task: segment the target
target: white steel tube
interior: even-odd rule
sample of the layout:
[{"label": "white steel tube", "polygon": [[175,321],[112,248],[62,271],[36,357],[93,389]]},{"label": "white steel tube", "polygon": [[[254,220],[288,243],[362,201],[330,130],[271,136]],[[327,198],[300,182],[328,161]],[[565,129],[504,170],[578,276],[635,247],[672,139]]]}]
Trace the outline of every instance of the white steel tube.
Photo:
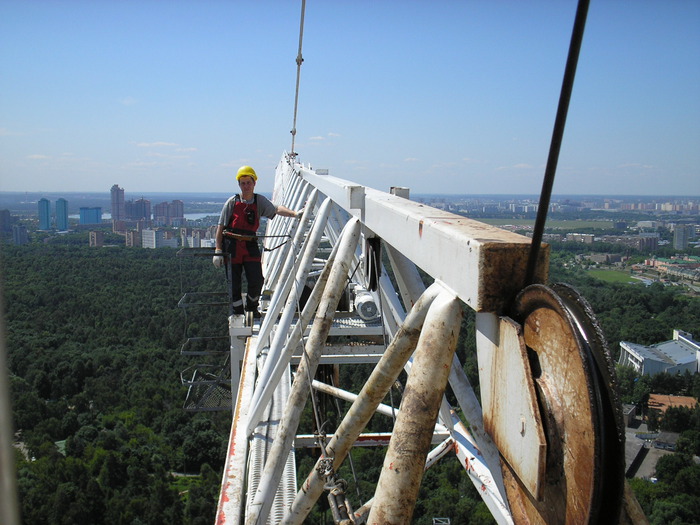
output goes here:
[{"label": "white steel tube", "polygon": [[[318,194],[318,191],[314,189],[307,199],[303,214],[298,223],[292,240],[283,244],[280,248],[266,253],[271,254],[270,264],[266,265],[265,272],[265,279],[266,289],[277,290],[279,285],[278,281],[282,277],[289,274],[288,269],[291,262],[293,264],[296,259],[294,251],[295,247],[302,247],[303,250],[306,225],[315,205]],[[282,242],[281,238],[276,237],[267,239],[266,246],[272,245],[279,246]]]},{"label": "white steel tube", "polygon": [[[450,436],[431,450],[426,459],[424,470],[427,470],[435,464],[455,448],[455,440]],[[355,524],[366,524],[367,516],[374,502],[374,498],[371,498],[362,506],[355,510],[354,515]]]},{"label": "white steel tube", "polygon": [[[485,463],[489,468],[503,500],[505,500],[505,492],[500,467],[500,459],[498,450],[491,438],[484,429],[482,409],[474,391],[456,355],[455,356],[449,379],[451,388],[469,426],[472,435]],[[489,316],[493,314],[477,314],[481,316]]]},{"label": "white steel tube", "polygon": [[461,318],[461,307],[456,297],[444,291],[431,305],[418,343],[412,368],[407,381],[392,437],[376,489],[374,503],[368,519],[369,523],[398,524],[410,523],[418,494],[434,426],[448,379],[459,334]]},{"label": "white steel tube", "polygon": [[[276,368],[281,368],[288,366],[294,351],[302,339],[303,334],[321,300],[335,258],[338,245],[336,245],[321,273],[317,280],[300,318],[295,325],[286,343],[278,364],[276,364],[271,377],[276,377],[281,372]],[[248,423],[246,428],[248,435],[252,433],[264,410],[265,405],[260,402],[255,402],[255,396],[250,405],[254,407],[249,411],[250,415]],[[260,388],[268,389],[267,385],[263,385]],[[269,394],[263,392],[264,396]]]},{"label": "white steel tube", "polygon": [[310,391],[310,378],[314,375],[331,326],[339,299],[346,285],[350,269],[350,265],[360,234],[360,224],[358,219],[349,221],[339,242],[340,247],[329,276],[328,282],[309,336],[307,359],[302,359],[297,371],[284,415],[281,421],[253,503],[249,509],[245,524],[254,525],[260,522],[264,523],[269,513],[275,491],[280,480],[286,458],[292,445],[302,412]]},{"label": "white steel tube", "polygon": [[408,311],[426,287],[425,286],[415,265],[407,258],[386,242],[387,252],[399,289],[405,308]]},{"label": "white steel tube", "polygon": [[[299,273],[300,268],[308,268],[303,274],[302,286],[308,276],[323,230],[323,226],[327,215],[322,206],[319,214],[314,222],[310,236],[304,241],[300,256],[296,258],[292,257],[287,258],[282,275],[287,277],[282,286],[276,286],[266,315],[262,323],[258,337],[256,350],[257,354],[268,344],[269,336],[281,310],[295,281],[291,278]],[[303,228],[299,228],[293,244],[297,246],[302,243]],[[312,212],[307,208],[302,219],[303,224],[308,215]],[[315,203],[317,193],[313,193],[308,201]],[[286,326],[281,328],[286,330]]]},{"label": "white steel tube", "polygon": [[[439,284],[433,284],[424,293],[409,313],[397,334],[374,369],[351,407],[326,447],[328,457],[334,457],[333,467],[336,471],[342,464],[349,451],[402,370],[416,346],[429,307],[443,289]],[[323,491],[325,481],[314,467],[308,475],[306,480],[302,485],[289,512],[282,523],[289,525],[302,523]],[[316,467],[324,457],[322,456],[317,462]]]},{"label": "white steel tube", "polygon": [[[331,201],[327,199],[322,207],[322,213],[316,221],[301,263],[298,268],[295,276],[290,272],[285,288],[287,295],[287,300],[277,327],[272,343],[268,352],[268,358],[265,363],[258,382],[259,386],[254,395],[249,428],[258,424],[254,419],[270,400],[275,386],[282,375],[284,367],[288,366],[289,359],[282,359],[286,339],[296,311],[296,307],[312,264],[316,248],[320,241],[327,212]],[[260,353],[265,344],[263,337],[267,338],[267,334],[261,334],[256,351]],[[272,319],[277,319],[278,311],[274,311],[268,316]]]},{"label": "white steel tube", "polygon": [[[291,218],[278,216],[272,221],[270,233],[271,238],[267,239],[266,246],[274,245],[281,242],[281,237],[276,237],[288,233],[294,236],[295,241],[293,246],[300,246],[305,230],[306,221],[311,214],[305,213],[300,221]],[[275,288],[279,273],[279,270],[285,260],[287,260],[293,244],[287,243],[278,250],[265,253],[270,256],[265,262],[265,268],[266,284],[267,288]],[[310,189],[310,185],[304,185],[304,189],[300,193],[294,200],[303,203]],[[307,207],[312,211],[314,203],[307,203]],[[298,206],[290,205],[289,207],[295,210]],[[317,194],[317,190],[312,190]]]}]

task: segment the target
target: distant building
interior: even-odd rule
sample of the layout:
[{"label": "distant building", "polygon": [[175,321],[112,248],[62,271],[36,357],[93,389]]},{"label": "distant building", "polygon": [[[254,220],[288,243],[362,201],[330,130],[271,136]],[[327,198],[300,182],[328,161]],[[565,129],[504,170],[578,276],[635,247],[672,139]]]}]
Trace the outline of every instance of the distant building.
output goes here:
[{"label": "distant building", "polygon": [[700,256],[694,256],[689,256],[677,257],[669,258],[657,258],[646,260],[644,265],[650,266],[660,273],[666,274],[670,277],[678,277],[685,280],[694,281],[700,280]]},{"label": "distant building", "polygon": [[692,339],[692,334],[687,333],[680,330],[674,330],[672,340],[648,346],[624,341],[620,341],[621,353],[618,361],[620,365],[632,367],[639,373],[645,375],[654,375],[658,373],[667,372],[673,374],[688,371],[692,373],[698,373],[698,363],[700,359],[700,344]]},{"label": "distant building", "polygon": [[200,229],[184,228],[180,228],[180,246],[188,248],[195,248],[215,246],[215,239],[211,239],[209,231],[205,229]]},{"label": "distant building", "polygon": [[90,247],[102,247],[104,244],[104,232],[100,231],[90,231],[89,236],[89,243]]},{"label": "distant building", "polygon": [[176,227],[184,225],[184,202],[180,200],[174,200],[169,203],[165,202],[161,203],[154,206],[154,213],[153,219],[155,224],[161,226],[174,226]]},{"label": "distant building", "polygon": [[28,233],[26,227],[22,225],[15,225],[12,227],[13,237],[13,243],[16,245],[23,245],[29,243]]},{"label": "distant building", "polygon": [[652,229],[657,230],[659,226],[659,222],[658,221],[654,221],[644,220],[646,221],[641,221],[637,222],[637,228],[644,229]]},{"label": "distant building", "polygon": [[661,432],[654,441],[654,447],[660,449],[672,451],[675,451],[678,439],[681,435],[679,433],[671,432]]},{"label": "distant building", "polygon": [[79,222],[81,225],[88,224],[101,224],[102,220],[102,211],[101,207],[81,207],[79,210],[80,214],[80,218]]},{"label": "distant building", "polygon": [[56,229],[60,231],[68,231],[68,204],[65,198],[59,198],[56,202]]},{"label": "distant building", "polygon": [[125,219],[134,221],[143,220],[151,221],[151,201],[142,198],[135,201],[130,200],[125,203]]},{"label": "distant building", "polygon": [[9,210],[5,209],[0,210],[0,232],[5,233],[12,231],[12,218]]},{"label": "distant building", "polygon": [[178,238],[167,235],[165,231],[161,230],[146,229],[142,231],[141,244],[143,248],[150,248],[152,249],[166,247],[178,248]]},{"label": "distant building", "polygon": [[660,237],[659,233],[651,233],[643,232],[639,234],[639,243],[638,248],[643,251],[654,251],[658,249]]},{"label": "distant building", "polygon": [[127,247],[141,247],[141,232],[132,230],[125,233],[125,242]]},{"label": "distant building", "polygon": [[124,193],[124,189],[119,187],[117,184],[114,184],[111,189],[111,214],[112,220],[122,220],[126,218],[125,207]]},{"label": "distant building", "polygon": [[566,236],[566,240],[570,242],[576,242],[588,244],[592,244],[594,241],[594,235],[590,234],[568,233]]},{"label": "distant building", "polygon": [[39,230],[51,230],[51,223],[50,202],[47,198],[43,198],[38,201],[39,228]]},{"label": "distant building", "polygon": [[676,224],[674,230],[673,245],[673,249],[682,251],[688,249],[688,243],[690,238],[694,232],[694,227],[691,225]]},{"label": "distant building", "polygon": [[592,254],[583,257],[595,263],[602,264],[611,264],[620,263],[622,260],[622,256],[618,254],[609,254],[606,253],[602,254]]}]

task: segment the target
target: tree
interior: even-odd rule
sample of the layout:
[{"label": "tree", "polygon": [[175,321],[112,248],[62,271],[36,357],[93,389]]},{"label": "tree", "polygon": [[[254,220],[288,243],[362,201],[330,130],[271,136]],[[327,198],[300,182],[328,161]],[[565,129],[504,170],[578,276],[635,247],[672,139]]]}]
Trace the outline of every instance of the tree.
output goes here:
[{"label": "tree", "polygon": [[659,481],[671,484],[680,470],[691,465],[692,461],[688,456],[674,453],[662,456],[658,459],[656,466],[656,476]]}]

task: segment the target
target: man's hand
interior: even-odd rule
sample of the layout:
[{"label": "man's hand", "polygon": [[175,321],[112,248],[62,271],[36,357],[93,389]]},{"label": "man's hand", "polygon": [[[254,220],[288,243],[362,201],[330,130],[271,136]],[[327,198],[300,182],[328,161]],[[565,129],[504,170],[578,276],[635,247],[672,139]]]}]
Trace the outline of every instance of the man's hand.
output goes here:
[{"label": "man's hand", "polygon": [[223,266],[224,260],[222,249],[215,249],[215,254],[212,261],[215,267],[220,268]]},{"label": "man's hand", "polygon": [[300,210],[295,212],[294,218],[297,219],[301,219],[303,215],[304,211],[304,208],[303,208]]}]

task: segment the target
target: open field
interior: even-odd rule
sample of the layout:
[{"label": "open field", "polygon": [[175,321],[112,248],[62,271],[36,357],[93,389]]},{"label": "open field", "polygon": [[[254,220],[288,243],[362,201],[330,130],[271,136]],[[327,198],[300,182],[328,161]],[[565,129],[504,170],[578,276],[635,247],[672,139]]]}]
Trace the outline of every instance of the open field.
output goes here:
[{"label": "open field", "polygon": [[[597,229],[610,230],[614,229],[614,224],[612,221],[596,220],[548,220],[546,224],[546,228],[563,229],[573,231],[577,229],[584,229],[593,228]],[[534,227],[535,219],[486,218],[477,220],[491,225],[500,226],[508,225],[525,226]]]}]

